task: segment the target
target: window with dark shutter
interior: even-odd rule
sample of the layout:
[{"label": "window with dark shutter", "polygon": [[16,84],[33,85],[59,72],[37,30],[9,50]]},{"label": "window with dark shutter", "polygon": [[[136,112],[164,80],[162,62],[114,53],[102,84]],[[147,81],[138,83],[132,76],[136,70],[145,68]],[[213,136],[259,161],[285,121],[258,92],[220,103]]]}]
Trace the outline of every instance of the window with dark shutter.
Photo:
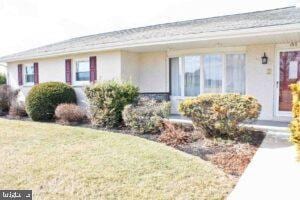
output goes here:
[{"label": "window with dark shutter", "polygon": [[96,56],[92,56],[94,57],[90,57],[90,82],[94,83],[95,81],[96,83],[97,77],[97,63]]},{"label": "window with dark shutter", "polygon": [[34,83],[35,85],[39,83],[39,74],[38,63],[34,63]]},{"label": "window with dark shutter", "polygon": [[18,64],[18,82],[19,86],[23,85],[23,75],[22,68],[22,64]]},{"label": "window with dark shutter", "polygon": [[71,71],[71,59],[66,59],[65,62],[65,71],[66,79],[66,83],[70,85],[72,84],[72,80],[71,76],[72,78]]}]

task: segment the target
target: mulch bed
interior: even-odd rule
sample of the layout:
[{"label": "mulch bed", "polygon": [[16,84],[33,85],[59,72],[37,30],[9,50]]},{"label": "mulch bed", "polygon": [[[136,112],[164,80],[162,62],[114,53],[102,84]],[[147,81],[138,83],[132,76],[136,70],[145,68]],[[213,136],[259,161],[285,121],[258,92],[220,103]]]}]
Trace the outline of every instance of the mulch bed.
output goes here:
[{"label": "mulch bed", "polygon": [[[185,132],[191,135],[192,140],[188,143],[175,146],[173,147],[179,150],[195,156],[198,156],[203,159],[212,163],[221,169],[226,173],[236,179],[240,177],[250,162],[255,153],[265,137],[265,133],[263,132],[252,129],[247,130],[247,133],[242,135],[244,136],[236,139],[237,140],[221,139],[215,139],[205,138],[202,134],[198,132],[193,130],[192,126],[187,126],[183,128]],[[144,138],[150,140],[154,141],[159,142],[159,138],[160,134],[135,134],[130,130],[125,127],[122,127],[118,129],[108,129],[96,128],[100,130],[115,132],[124,134],[128,134]],[[91,124],[85,123],[86,124],[75,125],[78,126],[92,128]],[[15,119],[8,116],[1,116],[1,118],[10,119]],[[32,121],[28,118],[22,118],[17,120]]]},{"label": "mulch bed", "polygon": [[[247,137],[239,138],[237,140],[217,139],[211,139],[200,136],[198,136],[190,142],[186,144],[183,144],[173,147],[179,150],[199,157],[214,164],[221,169],[226,173],[236,178],[240,177],[250,162],[255,153],[265,137],[265,133],[263,132],[249,129],[247,132]],[[159,134],[146,134],[138,136],[158,142]],[[200,133],[190,132],[192,134],[198,134]]]}]

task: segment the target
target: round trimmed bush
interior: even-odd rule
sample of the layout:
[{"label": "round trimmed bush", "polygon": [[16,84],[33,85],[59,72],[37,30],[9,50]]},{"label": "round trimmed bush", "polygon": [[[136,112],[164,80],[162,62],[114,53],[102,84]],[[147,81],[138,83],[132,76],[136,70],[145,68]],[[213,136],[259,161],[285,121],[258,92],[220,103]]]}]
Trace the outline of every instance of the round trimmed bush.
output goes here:
[{"label": "round trimmed bush", "polygon": [[58,82],[49,82],[45,83],[42,83],[33,87],[30,91],[26,99],[26,110],[29,116],[35,121],[51,121],[54,117],[55,110],[58,105],[62,103],[76,103],[76,95],[74,89],[70,86],[64,83]]}]

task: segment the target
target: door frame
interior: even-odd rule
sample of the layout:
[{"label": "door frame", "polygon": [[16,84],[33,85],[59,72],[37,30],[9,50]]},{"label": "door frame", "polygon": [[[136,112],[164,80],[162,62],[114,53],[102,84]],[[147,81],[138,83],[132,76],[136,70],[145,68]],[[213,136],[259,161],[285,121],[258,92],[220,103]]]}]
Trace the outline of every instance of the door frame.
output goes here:
[{"label": "door frame", "polygon": [[279,96],[280,90],[279,92],[280,86],[280,54],[281,52],[285,52],[300,51],[300,48],[291,47],[289,48],[276,48],[276,55],[275,62],[276,60],[275,67],[275,79],[274,85],[275,89],[274,108],[275,113],[274,113],[276,117],[290,117],[292,116],[292,112],[284,111],[279,111]]}]

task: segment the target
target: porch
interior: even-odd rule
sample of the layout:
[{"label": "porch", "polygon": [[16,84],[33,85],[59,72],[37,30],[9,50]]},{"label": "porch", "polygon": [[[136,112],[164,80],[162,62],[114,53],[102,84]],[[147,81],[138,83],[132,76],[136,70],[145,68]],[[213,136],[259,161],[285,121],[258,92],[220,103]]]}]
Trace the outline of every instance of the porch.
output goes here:
[{"label": "porch", "polygon": [[[187,98],[197,96],[206,93],[239,93],[254,96],[262,106],[261,114],[256,126],[274,126],[278,121],[285,122],[289,122],[291,118],[291,97],[288,85],[299,80],[300,74],[300,47],[296,41],[300,41],[300,33],[291,32],[287,31],[283,32],[266,32],[259,31],[255,33],[242,34],[212,38],[208,36],[194,41],[175,42],[144,47],[134,47],[125,49],[127,53],[122,53],[122,79],[131,81],[139,87],[141,93],[160,94],[169,94],[172,106],[172,114],[178,114],[178,106],[180,102]],[[262,63],[262,58],[265,54],[267,61]],[[288,126],[284,122],[282,126]]]}]

